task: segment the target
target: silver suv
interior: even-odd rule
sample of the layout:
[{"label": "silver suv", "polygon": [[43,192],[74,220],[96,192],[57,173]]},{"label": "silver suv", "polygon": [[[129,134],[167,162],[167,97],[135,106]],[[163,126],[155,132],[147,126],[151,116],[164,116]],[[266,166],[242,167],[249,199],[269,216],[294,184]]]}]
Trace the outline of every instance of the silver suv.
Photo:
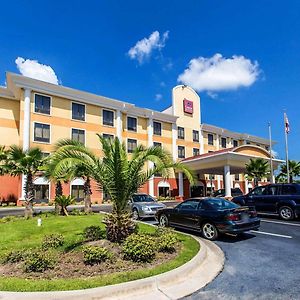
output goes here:
[{"label": "silver suv", "polygon": [[166,205],[162,203],[158,203],[156,199],[147,194],[143,194],[141,193],[139,194],[134,194],[132,198],[132,199],[129,200],[130,209],[131,209],[133,215],[133,219],[138,220],[136,219],[145,218],[150,218],[150,217],[154,218],[157,211],[157,210],[161,209],[166,208]]}]

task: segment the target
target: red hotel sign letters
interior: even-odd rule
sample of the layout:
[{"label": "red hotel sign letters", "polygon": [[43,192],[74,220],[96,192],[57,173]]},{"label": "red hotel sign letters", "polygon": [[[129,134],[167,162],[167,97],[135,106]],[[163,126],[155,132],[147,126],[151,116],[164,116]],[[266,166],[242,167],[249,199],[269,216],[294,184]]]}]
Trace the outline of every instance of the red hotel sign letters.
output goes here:
[{"label": "red hotel sign letters", "polygon": [[184,112],[186,113],[193,114],[193,102],[189,100],[185,99],[183,100]]}]

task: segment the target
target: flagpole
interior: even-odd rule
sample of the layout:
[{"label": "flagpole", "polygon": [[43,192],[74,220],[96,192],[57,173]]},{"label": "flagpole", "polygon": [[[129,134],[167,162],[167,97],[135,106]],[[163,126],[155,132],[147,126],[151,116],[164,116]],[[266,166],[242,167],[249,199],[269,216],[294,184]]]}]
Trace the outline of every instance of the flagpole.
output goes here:
[{"label": "flagpole", "polygon": [[268,125],[269,129],[269,143],[270,159],[270,169],[271,173],[270,180],[271,183],[274,183],[274,172],[273,168],[272,151],[272,145],[271,128],[271,124],[269,121]]},{"label": "flagpole", "polygon": [[284,117],[285,131],[285,143],[286,157],[286,161],[287,177],[287,183],[290,183],[289,168],[288,151],[288,140],[287,133],[288,135],[287,124],[287,118],[286,113],[284,113]]}]

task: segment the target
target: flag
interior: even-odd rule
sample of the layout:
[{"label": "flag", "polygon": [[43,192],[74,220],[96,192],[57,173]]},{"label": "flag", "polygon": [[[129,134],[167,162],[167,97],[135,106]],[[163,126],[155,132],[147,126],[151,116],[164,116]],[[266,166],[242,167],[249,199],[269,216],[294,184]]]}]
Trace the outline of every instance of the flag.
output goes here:
[{"label": "flag", "polygon": [[290,132],[290,128],[288,118],[286,114],[287,113],[284,113],[284,117],[285,127],[285,132],[288,133]]}]

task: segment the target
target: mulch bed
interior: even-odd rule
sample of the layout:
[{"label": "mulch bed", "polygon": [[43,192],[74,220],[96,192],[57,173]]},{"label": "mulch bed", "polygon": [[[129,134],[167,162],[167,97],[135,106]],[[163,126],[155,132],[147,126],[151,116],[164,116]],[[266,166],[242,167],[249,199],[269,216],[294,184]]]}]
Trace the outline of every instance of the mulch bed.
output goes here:
[{"label": "mulch bed", "polygon": [[138,263],[123,259],[121,248],[121,246],[115,243],[112,243],[106,240],[85,243],[88,245],[93,245],[107,248],[109,250],[114,253],[112,260],[104,262],[100,264],[92,265],[84,265],[82,251],[76,250],[66,253],[59,252],[57,263],[54,269],[47,270],[42,273],[35,272],[27,273],[23,272],[23,263],[8,263],[0,266],[0,276],[11,277],[15,277],[27,279],[47,279],[80,278],[86,278],[119,272],[124,272],[142,269],[149,269],[169,261],[175,258],[180,250],[180,245],[176,245],[176,252],[172,253],[156,253],[155,259],[150,263]]}]

